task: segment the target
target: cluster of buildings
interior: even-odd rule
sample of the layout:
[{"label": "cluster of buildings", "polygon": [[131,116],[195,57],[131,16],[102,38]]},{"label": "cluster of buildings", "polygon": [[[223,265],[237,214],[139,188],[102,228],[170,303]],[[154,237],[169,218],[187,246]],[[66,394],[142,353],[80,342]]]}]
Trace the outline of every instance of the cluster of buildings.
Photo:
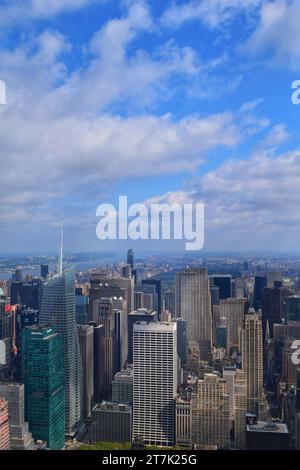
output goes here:
[{"label": "cluster of buildings", "polygon": [[300,301],[295,283],[277,273],[261,273],[253,279],[253,290],[249,289],[249,279],[223,274],[209,275],[207,269],[193,267],[177,272],[174,288],[165,290],[159,278],[137,279],[133,251],[129,250],[126,263],[118,277],[94,272],[87,284],[75,283],[74,272],[62,270],[62,255],[57,274],[50,275],[46,265],[41,266],[41,277],[23,282],[21,272],[17,271],[9,288],[2,282],[0,289],[0,450],[30,450],[41,447],[56,450],[65,449],[68,441],[75,439],[81,442],[132,442],[137,439],[148,445],[197,449],[300,449],[300,370],[292,359],[294,340],[300,340]]}]

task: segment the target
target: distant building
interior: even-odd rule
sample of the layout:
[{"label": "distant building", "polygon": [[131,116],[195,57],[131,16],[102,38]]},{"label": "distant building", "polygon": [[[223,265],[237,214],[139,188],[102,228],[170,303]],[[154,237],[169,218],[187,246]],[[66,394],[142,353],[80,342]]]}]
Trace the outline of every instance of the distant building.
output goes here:
[{"label": "distant building", "polygon": [[175,291],[173,290],[166,290],[164,294],[164,308],[167,310],[169,310],[173,318],[176,316],[176,312],[175,307],[176,303],[175,302]]},{"label": "distant building", "polygon": [[269,423],[265,422],[258,422],[253,425],[247,425],[246,434],[246,450],[274,450],[276,451],[281,450],[289,450],[289,432],[287,428],[286,424],[282,423],[272,422]]},{"label": "distant building", "polygon": [[226,344],[227,354],[230,354],[234,351],[241,351],[240,336],[241,338],[241,331],[243,328],[246,310],[247,308],[247,299],[228,298],[224,300],[220,300],[220,317],[226,319],[227,331],[227,342]]},{"label": "distant building", "polygon": [[101,402],[103,403],[95,405],[92,411],[92,442],[118,442],[122,443],[131,442],[132,438],[132,411],[131,407],[127,405],[108,402]]},{"label": "distant building", "polygon": [[83,289],[81,288],[76,288],[75,291],[75,302],[76,318],[77,324],[82,325],[86,325],[88,322],[88,310],[89,306],[88,301],[88,296],[83,293]]},{"label": "distant building", "polygon": [[158,305],[153,308],[157,308],[159,320],[162,306],[162,292],[161,281],[160,279],[156,279],[150,278],[148,279],[143,279],[142,281],[142,285],[154,286],[157,295],[157,299]]},{"label": "distant building", "polygon": [[228,298],[232,298],[232,276],[229,274],[216,274],[211,276],[210,275],[210,279],[212,284],[211,285],[219,288],[219,296],[220,300],[223,300]]},{"label": "distant building", "polygon": [[40,270],[41,278],[46,279],[47,279],[47,278],[49,274],[49,266],[46,264],[41,264]]},{"label": "distant building", "polygon": [[13,282],[11,286],[11,304],[14,305],[18,304],[19,305],[36,310],[40,310],[41,301],[42,285],[42,281],[39,279],[35,279],[29,282]]},{"label": "distant building", "polygon": [[127,264],[129,264],[131,268],[134,268],[134,254],[133,249],[129,249],[127,253]]}]

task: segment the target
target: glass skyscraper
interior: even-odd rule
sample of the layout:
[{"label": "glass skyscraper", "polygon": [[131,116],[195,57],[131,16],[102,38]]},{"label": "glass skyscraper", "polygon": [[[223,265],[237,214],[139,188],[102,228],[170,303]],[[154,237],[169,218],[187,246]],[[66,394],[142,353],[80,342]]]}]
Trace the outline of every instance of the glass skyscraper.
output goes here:
[{"label": "glass skyscraper", "polygon": [[65,402],[64,379],[64,340],[63,335],[58,333],[50,326],[40,326],[35,325],[24,329],[22,333],[22,376],[25,386],[25,406],[26,418],[29,423],[29,428],[35,440],[41,440],[46,442],[49,449],[54,450],[60,450],[64,448],[65,444]]},{"label": "glass skyscraper", "polygon": [[64,334],[65,366],[65,412],[66,426],[65,430],[67,435],[74,436],[82,420],[82,367],[76,321],[75,306],[75,280],[73,271],[66,271],[59,275],[53,276],[43,286],[40,316],[39,320],[40,324],[45,324],[53,326],[57,332]]}]

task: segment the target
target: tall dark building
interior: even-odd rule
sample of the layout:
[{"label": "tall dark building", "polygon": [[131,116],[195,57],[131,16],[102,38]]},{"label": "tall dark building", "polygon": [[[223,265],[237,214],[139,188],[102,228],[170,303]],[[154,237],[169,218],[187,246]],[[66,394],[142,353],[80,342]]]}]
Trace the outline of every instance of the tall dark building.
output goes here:
[{"label": "tall dark building", "polygon": [[254,306],[255,310],[258,310],[262,308],[262,293],[264,288],[267,287],[267,277],[265,276],[255,276],[254,295]]},{"label": "tall dark building", "polygon": [[267,321],[269,322],[270,334],[273,338],[273,323],[281,323],[284,318],[285,314],[284,308],[285,309],[284,303],[286,298],[292,294],[288,289],[284,288],[279,288],[275,287],[271,288],[267,287],[263,289],[262,296],[262,316],[263,334],[263,338],[265,338]]},{"label": "tall dark building", "polygon": [[11,304],[14,305],[18,304],[35,310],[39,310],[41,301],[42,285],[42,281],[39,279],[35,279],[30,282],[16,282],[12,283],[11,288]]},{"label": "tall dark building", "polygon": [[77,324],[82,325],[86,325],[88,322],[88,296],[84,294],[82,288],[76,288],[75,291],[75,302],[76,318]]},{"label": "tall dark building", "polygon": [[269,423],[263,422],[258,421],[255,425],[247,425],[246,434],[246,449],[249,450],[289,450],[289,432],[285,423],[277,423],[273,422]]},{"label": "tall dark building", "polygon": [[15,342],[17,350],[17,365],[16,378],[21,379],[22,373],[21,369],[22,363],[22,332],[25,327],[33,326],[38,324],[39,318],[39,311],[28,308],[16,308],[15,332]]},{"label": "tall dark building", "polygon": [[231,298],[232,296],[232,276],[227,274],[221,275],[223,274],[217,274],[219,275],[215,275],[211,276],[211,278],[212,286],[217,287],[219,287],[219,297],[220,299],[224,299]]},{"label": "tall dark building", "polygon": [[162,293],[161,280],[157,279],[155,279],[149,278],[151,279],[146,279],[142,280],[142,285],[148,285],[155,286],[156,291],[158,300],[158,307],[157,305],[158,317],[160,318],[162,303]]},{"label": "tall dark building", "polygon": [[127,253],[127,264],[128,264],[132,267],[130,268],[134,268],[134,254],[133,249],[129,249]]},{"label": "tall dark building", "polygon": [[188,348],[187,327],[187,321],[181,318],[176,318],[178,319],[172,319],[172,322],[176,322],[177,326],[177,353],[179,358],[181,362],[181,367],[186,367],[187,363]]},{"label": "tall dark building", "polygon": [[15,274],[13,276],[13,281],[16,282],[22,282],[22,270],[19,268],[18,267],[15,271]]},{"label": "tall dark building", "polygon": [[47,279],[47,278],[49,274],[49,266],[46,264],[41,264],[41,278],[46,279]]},{"label": "tall dark building", "polygon": [[78,325],[77,329],[78,333],[79,343],[82,362],[83,376],[83,416],[85,420],[89,419],[91,415],[91,411],[93,402],[94,384],[94,331],[93,326],[89,325]]},{"label": "tall dark building", "polygon": [[105,383],[104,379],[105,361],[105,330],[104,325],[101,325],[95,322],[89,322],[89,325],[93,327],[93,358],[94,380],[94,384],[93,393],[94,403],[100,403],[105,396]]},{"label": "tall dark building", "polygon": [[41,440],[47,442],[47,448],[55,450],[60,450],[64,448],[65,442],[65,402],[64,369],[65,364],[64,355],[64,340],[63,335],[56,332],[52,327],[36,325],[23,330],[22,337],[22,379],[25,385],[25,407],[26,419],[29,423],[29,429],[35,440]]}]

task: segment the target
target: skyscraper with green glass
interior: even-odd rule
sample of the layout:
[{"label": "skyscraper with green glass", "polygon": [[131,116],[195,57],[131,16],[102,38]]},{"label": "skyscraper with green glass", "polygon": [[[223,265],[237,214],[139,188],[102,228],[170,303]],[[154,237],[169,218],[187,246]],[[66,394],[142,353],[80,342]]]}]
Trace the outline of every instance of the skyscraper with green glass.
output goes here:
[{"label": "skyscraper with green glass", "polygon": [[58,274],[49,279],[43,286],[41,307],[39,321],[41,325],[45,324],[53,326],[58,333],[63,333],[64,337],[65,371],[65,418],[66,422],[65,429],[67,435],[73,437],[76,433],[82,423],[82,407],[83,403],[82,396],[83,377],[82,366],[79,343],[77,331],[77,326],[75,310],[75,279],[73,271],[65,271]]},{"label": "skyscraper with green glass", "polygon": [[25,386],[25,409],[26,419],[29,423],[29,428],[35,440],[41,440],[47,442],[47,448],[54,450],[60,450],[64,448],[65,442],[65,400],[64,377],[64,338],[62,334],[57,332],[50,326],[39,326],[36,325],[26,328],[22,332],[22,376]]}]

